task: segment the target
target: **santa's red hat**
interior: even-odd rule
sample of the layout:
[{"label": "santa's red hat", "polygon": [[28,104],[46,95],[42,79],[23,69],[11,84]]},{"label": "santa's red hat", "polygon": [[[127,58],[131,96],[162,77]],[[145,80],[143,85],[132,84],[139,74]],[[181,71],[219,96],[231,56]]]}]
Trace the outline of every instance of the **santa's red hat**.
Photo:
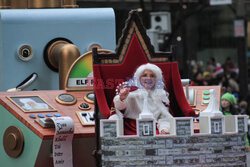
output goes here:
[{"label": "santa's red hat", "polygon": [[216,67],[216,69],[215,74],[218,75],[224,72],[224,69],[221,67]]}]

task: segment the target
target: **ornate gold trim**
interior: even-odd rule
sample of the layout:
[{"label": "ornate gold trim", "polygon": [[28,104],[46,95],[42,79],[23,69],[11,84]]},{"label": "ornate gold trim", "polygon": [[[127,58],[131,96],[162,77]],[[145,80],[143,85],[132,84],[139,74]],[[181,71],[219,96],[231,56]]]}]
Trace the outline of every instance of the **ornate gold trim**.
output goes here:
[{"label": "ornate gold trim", "polygon": [[150,62],[163,62],[168,61],[168,58],[164,57],[162,57],[156,58],[151,56],[147,46],[144,39],[141,34],[134,20],[132,23],[132,25],[129,30],[128,33],[127,37],[125,41],[121,52],[119,56],[119,60],[118,63],[122,63],[122,62],[124,58],[130,43],[134,32],[135,32],[140,42],[144,52],[146,56]]}]

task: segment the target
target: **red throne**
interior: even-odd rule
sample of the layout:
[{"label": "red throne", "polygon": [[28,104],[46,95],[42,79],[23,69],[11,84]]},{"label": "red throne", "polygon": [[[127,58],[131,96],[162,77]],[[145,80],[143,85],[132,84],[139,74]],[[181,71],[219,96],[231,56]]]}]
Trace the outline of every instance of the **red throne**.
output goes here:
[{"label": "red throne", "polygon": [[149,62],[155,64],[160,67],[163,72],[164,79],[166,87],[166,91],[169,92],[169,96],[170,104],[169,106],[171,114],[176,117],[183,116],[196,116],[193,110],[188,103],[185,97],[182,85],[177,62],[170,62],[174,53],[169,52],[163,53],[155,53],[153,47],[150,42],[150,39],[147,37],[146,32],[136,11],[132,11],[129,15],[126,25],[123,31],[123,35],[120,39],[115,53],[102,53],[98,52],[96,48],[93,49],[93,55],[94,63],[93,68],[94,78],[94,86],[95,94],[99,109],[104,117],[107,118],[111,115],[111,108],[113,104],[113,99],[115,95],[115,90],[117,85],[122,82],[128,80],[128,78],[132,78],[135,71],[140,65],[144,64]]}]

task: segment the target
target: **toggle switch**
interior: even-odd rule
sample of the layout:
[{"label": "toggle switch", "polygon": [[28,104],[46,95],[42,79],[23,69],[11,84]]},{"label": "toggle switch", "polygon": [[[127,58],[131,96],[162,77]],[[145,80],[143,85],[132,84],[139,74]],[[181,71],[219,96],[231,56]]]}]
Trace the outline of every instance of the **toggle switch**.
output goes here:
[{"label": "toggle switch", "polygon": [[79,119],[83,126],[87,125],[85,126],[91,125],[95,125],[94,112],[95,111],[76,111],[76,113]]}]

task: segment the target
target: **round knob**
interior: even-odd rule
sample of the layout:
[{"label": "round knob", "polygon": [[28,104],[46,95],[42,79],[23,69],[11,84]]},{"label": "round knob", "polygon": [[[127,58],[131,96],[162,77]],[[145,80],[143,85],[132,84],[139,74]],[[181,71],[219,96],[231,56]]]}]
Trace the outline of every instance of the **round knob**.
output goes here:
[{"label": "round knob", "polygon": [[81,103],[79,106],[80,109],[85,110],[89,110],[91,107],[86,103]]},{"label": "round knob", "polygon": [[6,138],[7,138],[7,146],[10,150],[14,150],[16,148],[17,144],[17,139],[18,139],[17,135],[13,133],[9,133]]},{"label": "round knob", "polygon": [[14,126],[9,126],[5,131],[3,137],[3,143],[4,149],[7,155],[13,158],[16,158],[21,155],[23,148],[24,143],[24,139],[22,131],[18,128]]}]

